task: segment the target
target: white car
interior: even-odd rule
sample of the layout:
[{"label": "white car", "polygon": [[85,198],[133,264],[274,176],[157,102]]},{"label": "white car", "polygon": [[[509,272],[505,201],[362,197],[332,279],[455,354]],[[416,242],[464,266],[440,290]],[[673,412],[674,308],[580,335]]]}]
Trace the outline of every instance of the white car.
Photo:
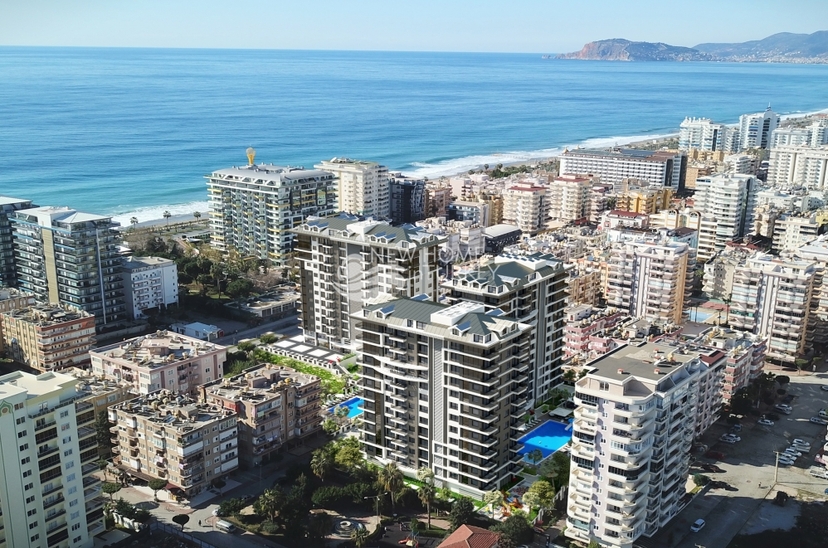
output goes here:
[{"label": "white car", "polygon": [[792,410],[792,408],[791,406],[787,404],[782,403],[780,404],[776,404],[775,408],[782,409]]},{"label": "white car", "polygon": [[720,441],[724,443],[731,444],[735,444],[736,442],[737,441],[731,438],[721,438]]},{"label": "white car", "polygon": [[690,528],[691,532],[699,532],[705,525],[705,520],[701,519],[697,519],[691,526]]},{"label": "white car", "polygon": [[794,444],[806,446],[810,446],[810,443],[798,438],[791,440],[790,444]]},{"label": "white car", "polygon": [[741,441],[740,437],[733,434],[727,433],[723,435],[719,439],[723,441],[730,440],[737,442]]},{"label": "white car", "polygon": [[790,447],[784,451],[784,453],[792,455],[796,457],[802,456],[802,453],[797,450],[797,449],[793,447]]},{"label": "white car", "polygon": [[828,442],[824,444],[823,449],[824,452],[828,453]]},{"label": "white car", "polygon": [[828,471],[824,468],[820,468],[814,467],[809,470],[809,473],[813,476],[822,479],[828,479]]},{"label": "white car", "polygon": [[815,424],[824,425],[828,425],[828,421],[822,418],[815,416],[809,419],[810,422]]},{"label": "white car", "polygon": [[775,423],[772,421],[768,419],[760,419],[757,423],[757,424],[765,426],[774,426]]},{"label": "white car", "polygon": [[802,451],[806,453],[810,451],[810,446],[803,445],[799,444],[792,444],[791,447],[797,450]]},{"label": "white car", "polygon": [[821,390],[826,391],[828,391],[828,385],[821,385]]}]

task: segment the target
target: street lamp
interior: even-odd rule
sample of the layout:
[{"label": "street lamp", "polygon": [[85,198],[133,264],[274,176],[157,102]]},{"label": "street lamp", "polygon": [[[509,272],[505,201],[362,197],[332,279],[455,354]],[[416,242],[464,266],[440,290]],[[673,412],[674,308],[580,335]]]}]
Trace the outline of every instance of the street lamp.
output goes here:
[{"label": "street lamp", "polygon": [[776,456],[775,460],[774,479],[774,485],[777,483],[778,479],[778,469],[780,452],[778,451],[774,451],[774,452]]},{"label": "street lamp", "polygon": [[375,496],[365,496],[363,500],[368,500],[373,499],[375,502],[375,507],[378,521],[377,525],[379,525],[380,521],[379,504],[379,500],[390,493],[386,492]]}]

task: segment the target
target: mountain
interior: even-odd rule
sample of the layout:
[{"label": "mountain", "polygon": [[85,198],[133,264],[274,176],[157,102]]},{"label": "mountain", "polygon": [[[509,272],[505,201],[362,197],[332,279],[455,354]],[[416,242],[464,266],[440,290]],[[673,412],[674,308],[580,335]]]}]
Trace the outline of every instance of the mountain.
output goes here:
[{"label": "mountain", "polygon": [[763,39],[739,43],[705,43],[689,48],[661,43],[635,42],[623,39],[602,40],[588,43],[578,52],[562,54],[556,57],[560,59],[631,61],[713,61],[748,62],[828,63],[828,31],[819,31],[812,34],[778,33]]},{"label": "mountain", "polygon": [[685,47],[668,45],[663,43],[635,42],[624,39],[607,39],[588,43],[579,52],[557,55],[558,59],[603,60],[630,61],[703,61],[714,60],[711,56],[696,50]]},{"label": "mountain", "polygon": [[763,39],[739,43],[705,43],[697,45],[694,49],[703,52],[720,59],[735,61],[769,61],[773,60],[784,61],[791,61],[811,59],[828,63],[828,31],[818,31],[812,34],[778,33]]}]

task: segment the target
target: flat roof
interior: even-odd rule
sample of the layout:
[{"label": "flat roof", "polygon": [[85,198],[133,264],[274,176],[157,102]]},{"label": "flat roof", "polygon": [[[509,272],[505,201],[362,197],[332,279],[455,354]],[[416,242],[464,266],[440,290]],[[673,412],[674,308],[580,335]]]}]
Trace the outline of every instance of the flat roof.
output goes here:
[{"label": "flat roof", "polygon": [[625,345],[589,363],[586,367],[596,369],[591,374],[605,378],[622,382],[631,377],[636,377],[658,382],[683,365],[699,357],[700,353],[692,351],[684,351],[679,347],[666,343],[655,343],[647,342],[639,345]]},{"label": "flat roof", "polygon": [[0,195],[0,206],[5,205],[11,205],[23,203],[31,203],[32,200],[16,198],[13,197]]}]

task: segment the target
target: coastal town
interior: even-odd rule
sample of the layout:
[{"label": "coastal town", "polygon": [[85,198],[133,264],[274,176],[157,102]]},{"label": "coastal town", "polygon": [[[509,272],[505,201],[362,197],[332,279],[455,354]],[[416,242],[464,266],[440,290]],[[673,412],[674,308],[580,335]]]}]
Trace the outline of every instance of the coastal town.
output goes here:
[{"label": "coastal town", "polygon": [[211,546],[502,548],[715,548],[764,547],[757,539],[774,529],[774,543],[796,540],[806,547],[824,543],[828,486],[828,114],[784,118],[763,104],[733,125],[687,116],[675,136],[601,149],[570,148],[555,156],[521,164],[484,164],[466,172],[430,179],[400,173],[376,161],[335,156],[307,168],[270,163],[252,147],[239,150],[237,166],[204,166],[208,210],[121,225],[108,215],[20,197],[0,196],[0,532],[0,547]]}]

